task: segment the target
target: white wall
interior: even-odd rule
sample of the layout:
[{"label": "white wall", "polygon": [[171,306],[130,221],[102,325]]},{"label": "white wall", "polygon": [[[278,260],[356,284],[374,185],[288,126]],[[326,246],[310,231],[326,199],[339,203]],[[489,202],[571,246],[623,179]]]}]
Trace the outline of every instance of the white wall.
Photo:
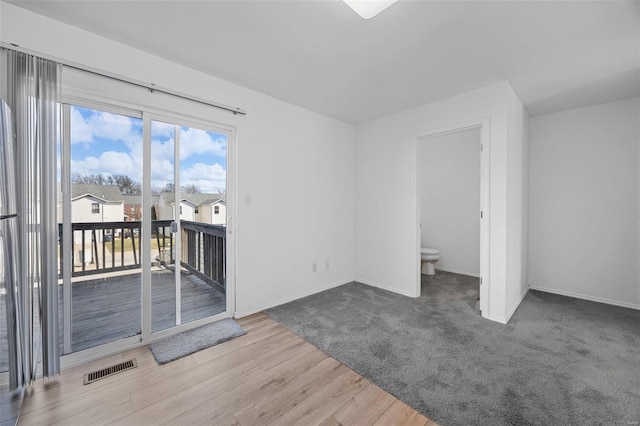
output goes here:
[{"label": "white wall", "polygon": [[[124,220],[124,202],[105,202],[97,198],[90,196],[85,196],[74,200],[71,202],[71,217],[73,223],[100,222],[120,222]],[[93,203],[99,203],[99,213],[93,213],[92,208]]]},{"label": "white wall", "polygon": [[164,194],[161,193],[159,197],[157,212],[157,220],[172,220],[174,217],[174,210],[175,206],[171,204],[167,204],[167,200],[164,198]]},{"label": "white wall", "polygon": [[[208,205],[209,213],[210,223],[218,225],[226,225],[226,203],[216,203],[218,204]],[[218,214],[215,214],[215,208],[218,207]]]},{"label": "white wall", "polygon": [[205,223],[212,223],[211,219],[212,219],[212,205],[202,204],[198,206],[198,212],[195,216],[195,221]]},{"label": "white wall", "polygon": [[480,270],[480,128],[472,128],[466,130],[421,138],[417,148],[418,188],[421,224],[421,246],[438,249],[442,255],[435,268],[479,277]]},{"label": "white wall", "polygon": [[[86,196],[76,199],[71,202],[72,221],[84,223],[89,222],[104,222],[103,218],[104,210],[104,201],[98,199],[90,196]],[[92,206],[93,203],[99,203],[99,213],[93,213]],[[124,212],[120,215],[123,216]]]},{"label": "white wall", "polygon": [[[195,215],[196,221],[217,225],[226,225],[226,206],[224,202],[219,202],[212,204],[202,204],[198,206],[199,210],[199,213]],[[218,214],[215,214],[215,209],[216,205],[218,208]]]},{"label": "white wall", "polygon": [[509,142],[507,146],[507,197],[508,201],[507,216],[506,277],[507,284],[506,293],[507,318],[511,317],[528,291],[527,279],[528,269],[528,188],[528,129],[529,117],[523,105],[513,90],[507,90],[508,120],[507,134]]},{"label": "white wall", "polygon": [[[333,286],[351,281],[354,276],[353,258],[354,242],[354,148],[355,130],[353,126],[255,92],[56,21],[32,13],[3,2],[0,20],[0,40],[37,52],[141,81],[152,82],[159,86],[229,105],[238,106],[248,111],[246,117],[175,100],[160,94],[154,97],[152,107],[169,109],[237,128],[237,155],[235,191],[228,193],[228,209],[245,194],[253,194],[251,207],[238,202],[234,226],[237,243],[236,307],[239,315],[244,315]],[[118,89],[105,82],[99,87],[88,85],[84,90],[118,93]],[[150,93],[127,86],[126,94],[146,99]],[[311,262],[323,263],[330,260],[330,269],[312,272]],[[328,209],[327,205],[340,207]]]},{"label": "white wall", "polygon": [[639,243],[639,213],[640,97],[531,118],[530,123],[530,266],[529,281],[531,288],[538,288],[557,293],[631,307],[640,308]]},{"label": "white wall", "polygon": [[192,204],[187,202],[181,201],[180,204],[180,219],[183,220],[190,221],[194,221],[195,219],[195,206]]},{"label": "white wall", "polygon": [[[516,122],[510,122],[514,113],[523,108],[507,82],[490,86],[357,126],[356,146],[356,276],[359,281],[410,296],[419,296],[419,238],[416,202],[416,146],[418,137],[439,128],[450,127],[484,118],[490,121],[490,135],[483,155],[489,155],[490,164],[488,212],[490,227],[490,288],[488,312],[483,311],[483,315],[500,322],[506,322],[520,300],[507,299],[507,287],[513,287],[509,294],[518,292],[526,286],[520,271],[507,270],[507,238],[519,245],[518,256],[526,244],[526,235],[514,220],[507,222],[507,214],[522,204],[522,186],[516,195],[514,190],[524,182],[522,166],[520,162],[507,169],[508,147],[516,144],[516,155],[525,143],[524,114]],[[513,191],[507,192],[507,180],[514,178]],[[380,208],[386,204],[395,205],[394,209]]]},{"label": "white wall", "polygon": [[[107,202],[92,196],[88,195],[76,199],[71,202],[71,222],[76,223],[107,222],[120,222],[124,220],[124,202]],[[91,243],[91,236],[88,230],[85,234],[85,243],[87,254],[84,256],[90,256],[91,251],[90,247]],[[73,241],[78,245],[82,246],[83,231],[74,231]],[[102,233],[97,231],[95,237],[97,242],[102,242]],[[99,213],[93,213],[93,203],[99,203]],[[58,211],[61,215],[61,207],[59,206]],[[76,260],[82,259],[80,255]]]}]

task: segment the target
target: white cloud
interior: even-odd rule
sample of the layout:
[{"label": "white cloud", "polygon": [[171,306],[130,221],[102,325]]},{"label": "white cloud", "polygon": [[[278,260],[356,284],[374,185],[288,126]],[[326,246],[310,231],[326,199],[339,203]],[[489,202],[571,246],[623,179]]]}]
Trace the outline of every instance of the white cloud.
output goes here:
[{"label": "white cloud", "polygon": [[99,174],[112,175],[126,175],[136,181],[141,182],[142,178],[142,169],[141,164],[135,162],[131,156],[122,152],[109,151],[102,153],[99,157],[89,156],[82,160],[71,160],[71,170],[75,173],[83,175]]},{"label": "white cloud", "polygon": [[151,143],[151,186],[154,188],[162,188],[168,183],[172,183],[174,180],[174,164],[173,160],[174,156],[174,141],[173,138],[165,141],[154,139]]},{"label": "white cloud", "polygon": [[152,161],[155,159],[166,159],[172,161],[174,157],[174,142],[173,138],[166,141],[161,141],[156,139],[152,140],[151,145],[151,153]]},{"label": "white cloud", "polygon": [[215,193],[226,190],[226,170],[219,164],[215,164],[209,165],[201,163],[197,163],[192,166],[181,171],[181,180],[180,182],[182,186],[192,184],[199,188],[204,193]]},{"label": "white cloud", "polygon": [[176,125],[158,121],[152,121],[151,126],[152,124],[152,138],[169,138],[173,139],[175,132],[175,126]]},{"label": "white cloud", "polygon": [[[143,142],[139,119],[95,110],[85,119],[77,108],[71,108],[72,144],[92,144],[98,138],[122,141],[131,152],[109,151],[89,156],[82,160],[73,160],[71,165],[73,173],[86,174],[124,174],[139,182],[142,181]],[[152,124],[151,159],[151,186],[159,189],[174,180],[174,137],[175,125],[154,120]],[[191,157],[208,156],[226,157],[227,138],[198,129],[180,127],[181,159],[185,160]],[[215,193],[226,188],[226,171],[221,164],[209,164],[197,163],[182,170],[181,185],[195,184],[203,192]]]},{"label": "white cloud", "polygon": [[139,121],[139,119],[135,119],[127,116],[100,111],[96,111],[94,114],[88,117],[87,124],[91,126],[94,136],[104,138],[123,141],[130,149],[142,144],[142,134],[139,126],[134,126],[134,120]]},{"label": "white cloud", "polygon": [[173,183],[174,179],[174,169],[173,164],[171,161],[164,159],[153,159],[151,166],[151,184],[152,188],[156,188],[160,189],[164,187],[167,183]]},{"label": "white cloud", "polygon": [[180,150],[181,159],[186,159],[194,155],[211,154],[215,156],[222,157],[226,157],[226,141],[224,137],[214,138],[208,132],[198,129],[188,128],[185,130],[181,128],[180,137]]},{"label": "white cloud", "polygon": [[125,143],[131,150],[142,149],[142,135],[138,119],[118,114],[95,110],[85,119],[77,108],[71,107],[71,143],[93,143],[96,138],[102,138],[114,140],[119,140]]},{"label": "white cloud", "polygon": [[87,124],[78,109],[74,108],[71,108],[70,124],[71,126],[71,144],[84,143],[93,143],[93,132],[91,126]]}]

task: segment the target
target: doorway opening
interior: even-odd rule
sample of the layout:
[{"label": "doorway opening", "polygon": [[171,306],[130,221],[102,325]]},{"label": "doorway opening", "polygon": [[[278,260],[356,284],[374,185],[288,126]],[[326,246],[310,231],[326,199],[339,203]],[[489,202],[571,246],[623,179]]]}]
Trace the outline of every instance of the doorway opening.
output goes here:
[{"label": "doorway opening", "polygon": [[416,155],[417,263],[419,294],[435,296],[456,296],[465,302],[468,308],[485,317],[489,316],[489,291],[488,266],[489,262],[488,203],[488,123],[480,121],[436,130],[418,136],[416,144]]}]

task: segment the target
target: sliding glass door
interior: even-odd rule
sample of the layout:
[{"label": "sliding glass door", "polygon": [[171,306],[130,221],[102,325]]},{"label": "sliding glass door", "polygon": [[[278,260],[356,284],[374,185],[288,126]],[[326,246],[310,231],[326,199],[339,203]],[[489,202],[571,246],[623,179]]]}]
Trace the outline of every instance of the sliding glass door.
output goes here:
[{"label": "sliding glass door", "polygon": [[62,319],[61,338],[62,354],[69,354],[89,349],[99,353],[101,347],[122,347],[151,339],[154,333],[168,334],[174,329],[207,322],[228,315],[227,278],[227,152],[231,132],[201,123],[90,103],[82,105],[65,104],[63,108],[64,132],[60,163],[58,220],[60,229],[59,271]]},{"label": "sliding glass door", "polygon": [[60,174],[58,220],[60,228],[60,244],[67,246],[61,250],[59,278],[62,284],[63,312],[63,355],[131,337],[139,340],[141,332],[141,283],[140,240],[141,216],[131,214],[141,203],[142,191],[142,120],[140,112],[83,107],[76,105],[64,105],[64,134],[67,156],[63,162],[63,170]]},{"label": "sliding glass door", "polygon": [[156,219],[152,221],[151,233],[152,241],[150,248],[152,253],[151,294],[152,332],[158,331],[217,315],[226,311],[226,197],[227,179],[226,168],[228,134],[219,130],[204,130],[202,126],[150,118],[151,138],[151,163],[150,178],[152,206]]}]

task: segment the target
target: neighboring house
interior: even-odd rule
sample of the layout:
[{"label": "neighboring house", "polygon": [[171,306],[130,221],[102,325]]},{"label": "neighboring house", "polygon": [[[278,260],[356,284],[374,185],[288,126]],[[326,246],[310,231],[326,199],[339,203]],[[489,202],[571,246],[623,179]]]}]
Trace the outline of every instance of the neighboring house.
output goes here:
[{"label": "neighboring house", "polygon": [[[122,195],[118,186],[114,185],[79,184],[71,184],[71,219],[72,223],[89,223],[120,222],[126,219],[123,217],[124,206],[124,200]],[[85,263],[93,262],[91,244],[94,237],[96,242],[102,242],[103,235],[102,230],[97,230],[93,236],[91,231],[85,231],[83,241],[83,231],[78,230],[73,232],[73,238],[75,249],[79,243],[80,247],[76,260],[84,258]],[[82,247],[84,240],[84,249]]]},{"label": "neighboring house", "polygon": [[114,185],[76,184],[71,184],[71,219],[72,223],[102,222],[120,222],[125,220],[124,211],[124,196],[121,194],[118,186]]},{"label": "neighboring house", "polygon": [[[124,202],[124,221],[141,221],[143,216],[142,199],[142,195],[122,195]],[[159,194],[151,194],[151,203],[152,207],[156,212],[156,217],[158,217],[158,210]],[[153,219],[153,213],[152,216]]]},{"label": "neighboring house", "polygon": [[123,195],[124,205],[124,221],[142,221],[142,195]]},{"label": "neighboring house", "polygon": [[226,225],[226,200],[218,198],[220,199],[215,199],[207,200],[199,206],[199,215],[196,221],[218,225]]},{"label": "neighboring house", "polygon": [[[179,216],[181,220],[194,221],[196,216],[199,212],[197,204],[187,199],[181,199],[179,207]],[[171,204],[172,208],[175,204],[175,202]]]},{"label": "neighboring house", "polygon": [[[194,194],[188,193],[182,195],[179,206],[181,220],[194,221],[211,224],[222,225],[226,225],[226,199],[224,194],[208,194],[200,193]],[[158,208],[158,220],[174,220],[175,198],[175,193],[171,192],[164,192],[159,195]]]}]

